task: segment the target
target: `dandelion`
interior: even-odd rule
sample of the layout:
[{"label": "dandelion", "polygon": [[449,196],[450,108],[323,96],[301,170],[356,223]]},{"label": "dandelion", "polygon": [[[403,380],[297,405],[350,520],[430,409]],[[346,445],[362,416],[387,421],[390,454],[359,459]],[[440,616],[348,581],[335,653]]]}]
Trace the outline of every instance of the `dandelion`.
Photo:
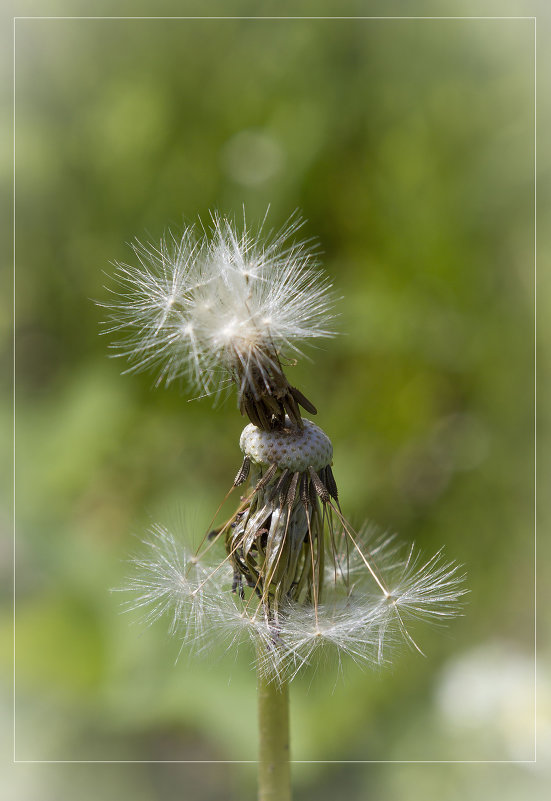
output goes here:
[{"label": "dandelion", "polygon": [[411,631],[419,621],[440,623],[460,613],[465,580],[458,565],[445,560],[441,550],[427,560],[413,547],[402,547],[395,536],[382,536],[373,525],[355,531],[342,512],[333,468],[333,445],[324,430],[302,415],[299,406],[313,414],[316,407],[288,382],[282,366],[307,338],[331,336],[331,291],[306,243],[288,243],[300,224],[297,220],[263,242],[244,226],[240,234],[228,220],[214,215],[212,231],[198,240],[190,229],[179,239],[163,239],[159,248],[134,245],[140,268],[118,265],[119,293],[111,308],[111,331],[130,331],[117,345],[137,370],[156,365],[166,383],[184,375],[205,391],[218,393],[228,380],[236,384],[240,411],[251,419],[239,438],[243,459],[226,499],[238,487],[243,493],[236,508],[223,523],[205,536],[197,552],[191,552],[163,526],[153,526],[146,541],[146,552],[133,560],[134,572],[127,588],[134,594],[127,607],[141,610],[148,623],[168,615],[170,631],[202,653],[214,642],[225,642],[229,649],[253,645],[258,679],[260,749],[259,756],[259,798],[289,801],[288,686],[297,674],[319,660],[332,656],[341,664],[345,656],[365,665],[384,665],[400,641],[423,653]]},{"label": "dandelion", "polygon": [[244,222],[240,232],[228,218],[213,214],[211,231],[199,237],[194,227],[187,228],[179,238],[169,232],[157,247],[136,242],[132,245],[138,266],[117,263],[112,301],[101,304],[111,313],[104,332],[120,335],[113,347],[130,362],[131,370],[157,369],[157,384],[183,378],[197,391],[218,397],[229,382],[237,386],[239,409],[259,427],[269,429],[274,421],[281,423],[287,413],[299,428],[301,421],[300,405],[314,415],[317,410],[299,390],[289,385],[281,363],[303,356],[301,345],[308,340],[333,336],[333,295],[330,283],[321,270],[310,242],[292,240],[304,222],[294,215],[279,232],[262,235],[262,225],[255,235]]}]

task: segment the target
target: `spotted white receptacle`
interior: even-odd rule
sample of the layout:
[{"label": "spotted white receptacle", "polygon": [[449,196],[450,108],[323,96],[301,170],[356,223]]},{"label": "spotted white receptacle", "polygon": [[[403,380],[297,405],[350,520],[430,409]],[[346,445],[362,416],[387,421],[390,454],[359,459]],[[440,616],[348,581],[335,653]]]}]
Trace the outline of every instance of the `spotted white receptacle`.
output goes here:
[{"label": "spotted white receptacle", "polygon": [[303,419],[304,426],[301,430],[293,426],[287,416],[284,428],[272,431],[264,431],[251,423],[244,428],[240,438],[240,447],[245,456],[249,458],[253,463],[266,467],[276,464],[279,469],[295,472],[304,472],[311,466],[316,472],[331,464],[333,453],[332,443],[325,433],[316,425],[309,420]]}]

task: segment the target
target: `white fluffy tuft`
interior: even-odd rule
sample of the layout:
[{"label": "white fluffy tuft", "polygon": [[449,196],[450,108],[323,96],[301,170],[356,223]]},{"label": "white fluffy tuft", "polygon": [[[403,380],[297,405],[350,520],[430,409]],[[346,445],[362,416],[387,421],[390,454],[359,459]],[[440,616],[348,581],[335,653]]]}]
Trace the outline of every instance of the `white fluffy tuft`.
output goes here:
[{"label": "white fluffy tuft", "polygon": [[277,233],[252,232],[244,222],[240,232],[228,218],[213,215],[211,233],[198,237],[193,227],[187,228],[179,239],[170,233],[156,246],[136,242],[132,245],[139,266],[117,263],[112,301],[100,304],[109,310],[110,316],[105,333],[121,332],[122,336],[113,344],[118,356],[127,357],[134,372],[151,368],[158,371],[157,384],[183,378],[199,391],[216,394],[233,378],[243,391],[260,376],[268,375],[279,359],[301,355],[300,345],[309,339],[334,336],[332,309],[334,298],[329,281],[319,268],[315,254],[309,243],[291,241],[304,222],[295,216]]},{"label": "white fluffy tuft", "polygon": [[[408,551],[398,546],[394,536],[378,536],[372,526],[364,528],[361,538],[363,552],[376,563],[388,589],[388,596],[382,596],[371,575],[353,554],[339,554],[340,563],[331,581],[328,572],[323,603],[318,604],[286,602],[280,609],[276,619],[268,620],[254,595],[244,602],[231,592],[231,572],[225,559],[221,564],[206,564],[194,557],[163,527],[153,526],[145,543],[147,553],[133,560],[135,572],[125,589],[137,595],[126,607],[143,611],[147,623],[168,615],[170,631],[202,651],[224,642],[228,650],[252,643],[256,647],[258,669],[274,681],[290,680],[305,666],[326,658],[336,657],[339,663],[346,655],[359,663],[377,666],[388,662],[393,649],[400,640],[420,650],[407,627],[411,621],[420,619],[439,622],[461,614],[461,597],[465,594],[464,579],[457,565],[444,561],[441,550],[424,563],[413,547]],[[343,566],[347,561],[351,570],[346,578]]]}]

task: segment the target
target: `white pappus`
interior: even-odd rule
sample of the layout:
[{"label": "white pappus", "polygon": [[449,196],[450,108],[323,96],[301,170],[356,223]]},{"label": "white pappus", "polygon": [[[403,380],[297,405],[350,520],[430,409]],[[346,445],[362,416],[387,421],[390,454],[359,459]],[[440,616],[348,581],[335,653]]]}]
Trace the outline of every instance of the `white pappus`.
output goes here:
[{"label": "white pappus", "polygon": [[256,399],[263,394],[277,394],[279,376],[282,372],[280,361],[301,355],[301,346],[306,340],[334,336],[332,307],[335,299],[329,280],[321,270],[310,241],[295,241],[293,237],[305,222],[294,214],[280,231],[263,233],[264,222],[255,233],[244,223],[239,229],[229,218],[213,214],[210,232],[190,226],[178,237],[169,232],[157,246],[136,241],[132,245],[138,263],[134,266],[117,262],[111,301],[99,303],[110,312],[104,333],[117,333],[120,338],[111,346],[131,363],[129,370],[157,370],[157,385],[183,378],[197,391],[217,396],[232,380],[237,384],[239,395],[248,392]]},{"label": "white pappus", "polygon": [[324,598],[320,604],[288,601],[281,609],[276,621],[267,617],[253,594],[247,600],[231,593],[232,575],[227,559],[221,562],[211,561],[206,556],[196,555],[164,527],[157,525],[150,529],[143,553],[132,560],[134,571],[124,590],[133,593],[125,609],[141,611],[148,624],[167,616],[171,634],[181,637],[183,643],[194,646],[200,651],[210,650],[214,644],[226,643],[228,648],[238,648],[247,643],[255,645],[258,669],[268,678],[277,682],[290,680],[306,666],[333,657],[340,663],[345,656],[357,662],[376,666],[386,664],[399,641],[420,650],[408,628],[416,619],[439,624],[462,613],[461,597],[465,594],[464,575],[457,563],[445,561],[441,551],[423,562],[418,551],[398,544],[394,535],[380,535],[374,526],[365,526],[358,535],[363,553],[376,560],[378,570],[388,589],[388,595],[381,594],[369,571],[359,569],[361,561],[343,551],[338,555],[340,566],[350,561],[350,571],[327,567]]}]

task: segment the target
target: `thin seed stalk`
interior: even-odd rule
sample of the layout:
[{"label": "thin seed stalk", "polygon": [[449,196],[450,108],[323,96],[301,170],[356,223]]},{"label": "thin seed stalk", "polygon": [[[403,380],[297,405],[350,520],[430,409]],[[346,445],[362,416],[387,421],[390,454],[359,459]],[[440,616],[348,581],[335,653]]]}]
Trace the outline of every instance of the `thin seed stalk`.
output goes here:
[{"label": "thin seed stalk", "polygon": [[[289,690],[287,682],[281,683],[270,681],[258,669],[258,714],[259,736],[258,801],[291,801],[291,788],[289,754]],[[257,659],[259,664],[262,655],[258,654]]]}]

